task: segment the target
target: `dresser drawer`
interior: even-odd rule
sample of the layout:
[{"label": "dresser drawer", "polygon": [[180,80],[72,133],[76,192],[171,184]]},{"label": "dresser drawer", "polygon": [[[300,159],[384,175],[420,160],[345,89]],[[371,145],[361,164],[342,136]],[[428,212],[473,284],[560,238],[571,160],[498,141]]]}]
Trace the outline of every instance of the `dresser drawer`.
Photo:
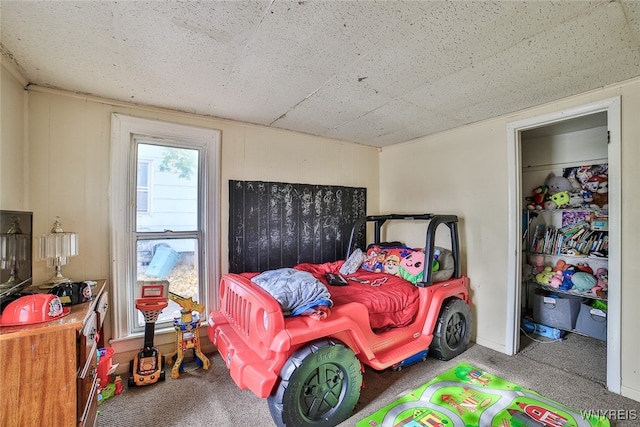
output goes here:
[{"label": "dresser drawer", "polygon": [[79,354],[78,363],[79,371],[78,376],[81,378],[85,378],[89,372],[91,365],[96,363],[96,353],[98,341],[98,337],[97,314],[94,312],[90,312],[80,332],[79,339]]},{"label": "dresser drawer", "polygon": [[[97,425],[98,405],[98,382],[97,377],[94,377],[93,384],[87,397],[86,403],[83,407],[83,412],[79,416],[79,421],[78,426],[83,427],[87,426],[89,427]],[[80,398],[79,403],[80,405]]]},{"label": "dresser drawer", "polygon": [[78,381],[78,393],[77,402],[78,416],[80,417],[85,410],[89,397],[92,393],[98,386],[97,361],[96,353],[94,350],[86,375],[82,376],[78,376],[77,383]]},{"label": "dresser drawer", "polygon": [[108,308],[108,291],[103,291],[100,296],[96,304],[96,312],[98,317],[97,321],[98,329],[102,329]]},{"label": "dresser drawer", "polygon": [[97,377],[97,341],[98,337],[97,330],[97,314],[94,312],[90,312],[85,323],[80,331],[78,346],[78,388],[77,407],[78,417],[81,417],[85,410],[89,396],[96,387]]}]

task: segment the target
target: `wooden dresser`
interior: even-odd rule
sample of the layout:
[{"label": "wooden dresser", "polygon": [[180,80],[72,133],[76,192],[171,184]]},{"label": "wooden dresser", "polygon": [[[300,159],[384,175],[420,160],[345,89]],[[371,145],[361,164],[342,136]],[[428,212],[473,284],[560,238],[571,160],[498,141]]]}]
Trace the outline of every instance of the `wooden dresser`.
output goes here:
[{"label": "wooden dresser", "polygon": [[71,306],[70,314],[54,321],[26,326],[0,327],[0,427],[28,426],[51,427],[76,426],[97,426],[97,363],[96,354],[100,330],[108,307],[108,296],[105,290],[106,280],[99,280],[94,289],[94,298],[89,302]]}]

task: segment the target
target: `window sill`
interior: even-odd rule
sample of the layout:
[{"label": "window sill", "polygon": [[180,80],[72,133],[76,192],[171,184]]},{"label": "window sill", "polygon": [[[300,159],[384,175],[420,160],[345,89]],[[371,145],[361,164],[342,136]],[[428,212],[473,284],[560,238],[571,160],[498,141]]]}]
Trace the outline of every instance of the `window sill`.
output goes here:
[{"label": "window sill", "polygon": [[[110,340],[109,343],[114,350],[116,354],[121,353],[140,350],[144,344],[144,332],[141,333],[133,334],[126,337]],[[175,344],[175,331],[172,327],[171,329],[165,329],[156,331],[154,335],[154,346],[159,346],[167,344]]]}]

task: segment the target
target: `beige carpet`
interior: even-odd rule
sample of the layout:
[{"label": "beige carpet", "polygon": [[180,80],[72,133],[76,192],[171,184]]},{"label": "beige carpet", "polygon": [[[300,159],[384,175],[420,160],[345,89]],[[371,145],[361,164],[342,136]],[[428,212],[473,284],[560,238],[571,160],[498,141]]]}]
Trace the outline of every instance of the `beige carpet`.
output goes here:
[{"label": "beige carpet", "polygon": [[[473,345],[462,355],[445,363],[431,358],[426,361],[406,368],[399,372],[387,370],[379,373],[368,368],[364,375],[364,388],[353,415],[340,426],[354,426],[356,422],[463,361],[468,362],[495,375],[536,391],[549,398],[578,410],[635,411],[640,418],[640,403],[608,392],[600,380],[594,380],[594,376],[603,377],[591,368],[580,369],[578,359],[566,358],[567,354],[586,354],[593,349],[594,341],[578,339],[548,344],[528,341],[524,336],[523,351],[516,356],[510,357],[478,345]],[[212,366],[207,372],[201,369],[183,373],[178,379],[171,379],[168,371],[166,381],[149,386],[129,389],[125,386],[123,394],[113,397],[100,405],[99,426],[169,427],[176,426],[240,426],[274,426],[266,401],[245,390],[239,390],[230,377],[218,353],[210,355]],[[611,422],[613,426],[639,426],[640,419]],[[562,356],[553,359],[557,353]]]}]

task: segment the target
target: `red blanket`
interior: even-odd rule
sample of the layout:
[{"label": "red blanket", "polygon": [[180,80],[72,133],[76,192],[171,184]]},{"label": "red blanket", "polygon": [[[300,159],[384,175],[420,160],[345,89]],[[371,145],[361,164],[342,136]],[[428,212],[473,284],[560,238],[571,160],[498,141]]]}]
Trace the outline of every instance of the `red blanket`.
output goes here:
[{"label": "red blanket", "polygon": [[370,272],[360,269],[355,273],[345,277],[358,279],[369,283],[360,283],[348,279],[348,286],[337,286],[329,285],[325,276],[326,273],[337,273],[345,261],[338,261],[331,263],[317,264],[303,263],[294,268],[309,272],[326,285],[331,295],[331,298],[335,305],[351,302],[358,302],[363,304],[368,308],[371,328],[376,331],[384,330],[389,328],[406,326],[412,322],[419,308],[419,291],[415,286],[403,278],[387,274]]}]

